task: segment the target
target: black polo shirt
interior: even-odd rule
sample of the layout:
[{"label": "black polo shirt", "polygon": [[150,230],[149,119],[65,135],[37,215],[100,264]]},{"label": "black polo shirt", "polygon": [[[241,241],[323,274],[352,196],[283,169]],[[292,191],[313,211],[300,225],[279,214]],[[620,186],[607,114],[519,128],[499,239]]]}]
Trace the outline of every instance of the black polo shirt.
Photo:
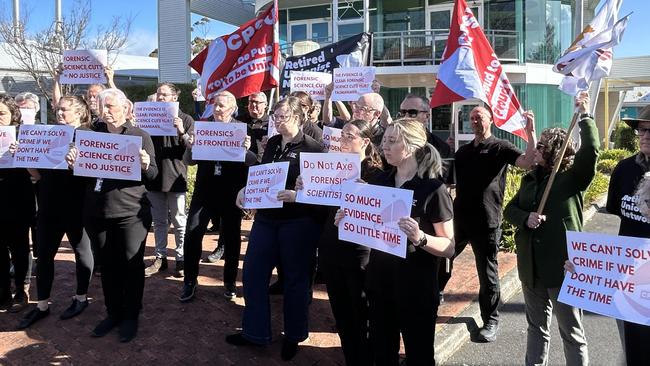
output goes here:
[{"label": "black polo shirt", "polygon": [[[391,297],[402,298],[406,292],[420,290],[423,296],[431,296],[438,293],[437,277],[439,258],[421,249],[415,248],[412,243],[408,241],[406,258],[402,258],[376,250],[371,250],[366,277],[367,288],[371,291],[386,294]],[[427,234],[435,236],[434,223],[445,222],[453,219],[453,206],[451,197],[442,181],[435,179],[420,179],[417,175],[405,183],[399,188],[413,190],[413,202],[411,212],[411,217],[418,221],[420,229]],[[395,187],[395,178],[396,168],[380,175],[370,183],[383,186]]]},{"label": "black polo shirt", "polygon": [[455,155],[456,185],[456,197],[454,203],[454,210],[457,224],[461,226],[469,225],[475,227],[497,228],[501,224],[506,175],[508,164],[514,165],[518,157],[522,155],[522,151],[509,142],[492,136],[475,146],[474,141],[460,147]]},{"label": "black polo shirt", "polygon": [[320,143],[322,143],[323,137],[323,133],[322,129],[315,124],[315,123],[308,121],[302,125],[302,130],[304,134],[311,137],[315,140]]},{"label": "black polo shirt", "polygon": [[[301,131],[299,131],[292,141],[287,143],[282,149],[282,135],[275,135],[268,140],[267,145],[262,158],[262,164],[287,161],[289,162],[288,174],[285,189],[294,190],[296,179],[300,173],[300,152],[323,152],[323,145]],[[309,205],[295,202],[291,203],[285,202],[282,208],[259,209],[256,214],[266,218],[275,219],[290,219],[304,217],[322,218],[325,212],[323,206]]]},{"label": "black polo shirt", "polygon": [[248,114],[244,114],[240,120],[248,125],[248,133],[251,137],[251,145],[250,150],[258,156],[258,160],[261,160],[262,153],[263,149],[261,145],[262,144],[262,140],[268,133],[268,128],[269,118],[268,114],[264,114],[261,118],[253,118]]}]

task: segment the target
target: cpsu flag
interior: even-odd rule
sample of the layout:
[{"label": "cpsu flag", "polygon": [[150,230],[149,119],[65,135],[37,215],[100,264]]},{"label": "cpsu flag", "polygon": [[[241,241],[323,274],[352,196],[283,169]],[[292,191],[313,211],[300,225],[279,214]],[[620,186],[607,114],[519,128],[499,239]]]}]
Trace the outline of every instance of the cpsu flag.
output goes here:
[{"label": "cpsu flag", "polygon": [[486,103],[492,111],[494,124],[499,128],[518,136],[527,141],[525,130],[526,120],[522,115],[523,111],[511,85],[498,59],[471,10],[466,4],[465,0],[457,0],[454,9],[450,32],[437,77],[437,83],[429,105],[433,108],[437,106],[474,98],[479,99]]},{"label": "cpsu flag", "polygon": [[583,90],[588,90],[590,82],[609,75],[612,66],[613,58],[612,48],[620,42],[627,24],[628,16],[618,20],[618,11],[622,2],[618,0],[607,0],[592,20],[557,61],[552,70],[565,75],[558,88],[569,95],[574,95]]},{"label": "cpsu flag", "polygon": [[202,92],[206,99],[206,105],[211,105],[216,93],[225,90],[229,91],[238,98],[249,95],[253,93],[270,89],[279,84],[279,46],[278,41],[275,37],[274,26],[277,21],[277,7],[275,4],[254,19],[248,21],[233,33],[215,39],[188,64],[201,75],[199,81]]}]

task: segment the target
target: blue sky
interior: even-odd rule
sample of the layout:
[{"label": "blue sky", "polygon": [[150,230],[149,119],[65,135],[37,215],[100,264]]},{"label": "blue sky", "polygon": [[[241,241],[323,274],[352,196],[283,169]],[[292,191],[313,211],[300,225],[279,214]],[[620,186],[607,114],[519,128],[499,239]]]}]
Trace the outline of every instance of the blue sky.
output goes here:
[{"label": "blue sky", "polygon": [[[131,54],[146,55],[157,47],[157,26],[156,22],[157,10],[157,0],[115,0],[109,1],[91,0],[92,8],[91,25],[108,24],[113,16],[126,16],[130,14],[134,19],[132,27],[130,41],[124,53]],[[626,30],[622,43],[615,48],[614,53],[615,57],[650,55],[650,44],[647,40],[648,27],[646,22],[650,14],[650,0],[624,0],[623,5],[619,14],[622,16],[630,12],[634,12]],[[28,29],[39,29],[49,26],[54,16],[54,0],[21,0],[21,11],[30,13],[28,24]],[[231,32],[235,27],[213,20],[208,27],[208,36],[212,38]],[[0,14],[6,17],[11,16],[12,6],[12,0],[0,0]],[[63,0],[63,12],[65,15],[74,2],[73,0]],[[201,17],[193,15],[192,22]]]}]

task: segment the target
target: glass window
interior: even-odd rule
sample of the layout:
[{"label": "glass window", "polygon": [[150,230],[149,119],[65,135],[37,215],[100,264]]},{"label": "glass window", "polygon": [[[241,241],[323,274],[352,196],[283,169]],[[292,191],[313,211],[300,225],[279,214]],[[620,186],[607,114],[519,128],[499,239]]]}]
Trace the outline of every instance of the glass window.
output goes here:
[{"label": "glass window", "polygon": [[363,32],[363,23],[355,23],[351,24],[343,24],[338,26],[339,34],[339,39],[343,39]]},{"label": "glass window", "polygon": [[298,41],[307,40],[307,24],[294,24],[292,25],[291,26],[291,41],[294,42]]},{"label": "glass window", "polygon": [[315,41],[320,43],[329,41],[329,23],[325,22],[319,22],[317,23],[312,23],[311,28],[311,40]]},{"label": "glass window", "polygon": [[339,2],[338,9],[338,15],[340,20],[351,19],[357,19],[363,17],[363,1],[355,1],[353,2]]},{"label": "glass window", "polygon": [[572,40],[572,27],[573,21],[571,12],[573,0],[525,0],[524,6],[525,22],[524,42],[525,52],[525,61],[542,63],[553,64],[560,55],[563,50],[569,46]]},{"label": "glass window", "polygon": [[321,18],[331,18],[330,10],[330,6],[326,5],[316,6],[296,8],[289,9],[289,21],[303,20],[307,20]]},{"label": "glass window", "polygon": [[285,41],[285,43],[288,39],[287,28],[287,11],[282,9],[283,10],[279,10],[279,24],[280,40]]},{"label": "glass window", "polygon": [[454,1],[450,0],[428,0],[428,5],[433,5],[448,4],[452,4],[453,6]]}]

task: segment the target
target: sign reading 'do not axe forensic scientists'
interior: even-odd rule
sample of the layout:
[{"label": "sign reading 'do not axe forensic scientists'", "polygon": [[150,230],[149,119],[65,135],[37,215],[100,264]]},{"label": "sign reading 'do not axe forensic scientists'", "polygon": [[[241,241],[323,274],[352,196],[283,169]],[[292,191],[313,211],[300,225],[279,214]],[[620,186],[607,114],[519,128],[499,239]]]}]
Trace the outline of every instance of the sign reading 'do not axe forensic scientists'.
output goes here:
[{"label": "sign reading 'do not axe forensic scientists'", "polygon": [[107,82],[105,74],[105,67],[107,64],[107,50],[65,50],[63,56],[63,73],[60,78],[61,84],[104,84]]}]

